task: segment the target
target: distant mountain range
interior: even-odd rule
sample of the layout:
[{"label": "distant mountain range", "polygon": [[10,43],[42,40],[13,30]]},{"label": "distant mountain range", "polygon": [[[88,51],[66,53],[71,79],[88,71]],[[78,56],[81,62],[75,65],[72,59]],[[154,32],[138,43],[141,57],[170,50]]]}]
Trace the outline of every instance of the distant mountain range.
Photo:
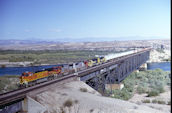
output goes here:
[{"label": "distant mountain range", "polygon": [[106,40],[106,41],[99,40],[99,42],[97,42],[97,39],[91,40],[91,42],[87,41],[85,41],[89,39],[78,40],[80,39],[74,41],[70,41],[70,39],[69,39],[65,41],[53,41],[35,40],[17,40],[11,39],[13,40],[0,40],[0,49],[3,50],[9,50],[7,49],[14,50],[52,50],[62,50],[66,49],[70,50],[111,50],[123,47],[133,47],[146,46],[150,46],[154,48],[158,48],[162,46],[161,45],[167,49],[170,49],[170,40],[168,39],[160,40],[162,39],[152,40],[138,40],[120,41],[110,41]]}]

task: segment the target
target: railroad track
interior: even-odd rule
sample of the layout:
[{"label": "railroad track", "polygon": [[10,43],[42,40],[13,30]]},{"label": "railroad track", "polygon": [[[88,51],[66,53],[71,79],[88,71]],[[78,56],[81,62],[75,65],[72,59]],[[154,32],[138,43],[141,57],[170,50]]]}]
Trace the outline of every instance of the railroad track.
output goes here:
[{"label": "railroad track", "polygon": [[44,82],[40,84],[37,84],[37,85],[25,88],[19,89],[12,91],[1,94],[0,95],[0,108],[4,107],[5,106],[10,102],[15,102],[15,101],[24,99],[29,92],[34,90],[37,89],[47,86],[51,84],[53,84],[64,80],[67,79],[74,77],[75,77],[77,76],[73,74],[69,74],[71,75],[66,76],[56,79],[50,81]]},{"label": "railroad track", "polygon": [[131,57],[135,55],[143,53],[147,51],[151,51],[149,49],[147,50],[142,51],[132,54],[131,54],[117,58],[115,58],[115,59],[105,63],[92,67],[89,68],[78,72],[76,73],[71,74],[55,79],[45,82],[41,83],[42,84],[37,84],[37,85],[25,88],[15,90],[1,94],[0,95],[0,108],[1,108],[9,104],[9,102],[15,102],[15,101],[24,99],[29,92],[35,90],[49,85],[52,84],[62,81],[66,79],[68,79],[74,77],[81,77],[88,74],[96,71],[107,67],[121,62],[123,60],[129,57]]}]

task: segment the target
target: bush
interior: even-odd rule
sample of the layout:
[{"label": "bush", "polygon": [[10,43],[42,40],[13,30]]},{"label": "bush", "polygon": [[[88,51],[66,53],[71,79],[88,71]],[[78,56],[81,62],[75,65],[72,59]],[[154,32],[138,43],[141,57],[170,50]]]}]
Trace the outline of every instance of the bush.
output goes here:
[{"label": "bush", "polygon": [[154,99],[153,101],[152,99],[152,103],[158,103],[158,100]]},{"label": "bush", "polygon": [[131,98],[133,94],[131,93],[133,92],[129,92],[126,88],[121,89],[123,90],[114,90],[112,91],[113,95],[113,96],[111,97],[116,98],[124,100],[127,100]]},{"label": "bush", "polygon": [[158,104],[166,104],[165,101],[159,100],[158,99]]},{"label": "bush", "polygon": [[87,92],[87,89],[85,88],[80,88],[80,91],[83,92]]},{"label": "bush", "polygon": [[67,99],[63,105],[65,107],[71,107],[73,105],[73,101],[69,99],[68,100]]},{"label": "bush", "polygon": [[158,96],[159,95],[159,91],[153,89],[153,91],[152,89],[149,93],[148,91],[148,97],[154,96]]},{"label": "bush", "polygon": [[167,105],[171,105],[171,101],[168,101]]},{"label": "bush", "polygon": [[161,93],[165,92],[165,91],[163,86],[160,86],[156,89]]},{"label": "bush", "polygon": [[148,86],[140,86],[140,84],[137,88],[137,92],[140,94],[145,93],[148,91]]},{"label": "bush", "polygon": [[150,100],[148,99],[141,101],[144,103],[150,103]]}]

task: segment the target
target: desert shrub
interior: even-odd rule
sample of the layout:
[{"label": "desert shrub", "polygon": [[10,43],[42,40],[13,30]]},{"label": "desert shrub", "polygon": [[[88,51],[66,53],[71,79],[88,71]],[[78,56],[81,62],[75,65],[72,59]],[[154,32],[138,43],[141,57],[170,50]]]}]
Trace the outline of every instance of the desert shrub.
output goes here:
[{"label": "desert shrub", "polygon": [[166,104],[171,105],[171,101],[167,101],[169,102]]},{"label": "desert shrub", "polygon": [[[10,80],[6,77],[2,76],[1,78],[0,76],[0,91],[1,93],[3,89],[4,90],[6,86],[10,85]],[[8,89],[7,88],[7,90],[8,90]]]},{"label": "desert shrub", "polygon": [[74,101],[76,105],[78,102],[78,100],[77,100]]},{"label": "desert shrub", "polygon": [[165,86],[160,86],[156,88],[158,89],[157,90],[161,93],[165,92],[164,87]]},{"label": "desert shrub", "polygon": [[160,104],[166,104],[165,101],[160,100],[159,99],[157,103]]},{"label": "desert shrub", "polygon": [[152,83],[150,87],[155,90],[156,90],[160,93],[161,93],[165,92],[164,87],[165,86],[164,83],[160,82],[155,81],[157,82]]},{"label": "desert shrub", "polygon": [[[153,101],[152,99],[152,103],[165,104],[166,104],[166,102],[162,100],[158,100],[154,99]],[[168,105],[172,103],[167,103]],[[169,100],[169,102],[170,102],[170,101]]]},{"label": "desert shrub", "polygon": [[73,105],[73,101],[69,99],[68,100],[67,99],[63,105],[65,107],[71,107]]},{"label": "desert shrub", "polygon": [[92,109],[90,109],[90,113],[91,113],[95,110]]},{"label": "desert shrub", "polygon": [[152,99],[152,103],[158,103],[158,100],[154,99],[153,101]]},{"label": "desert shrub", "polygon": [[148,91],[148,88],[143,86],[138,86],[137,88],[137,92],[140,94],[145,93]]},{"label": "desert shrub", "polygon": [[127,100],[131,98],[133,94],[130,92],[125,88],[121,89],[123,90],[113,90],[113,98],[119,98],[117,99]]},{"label": "desert shrub", "polygon": [[150,100],[148,99],[141,101],[144,103],[150,103]]},{"label": "desert shrub", "polygon": [[148,97],[154,96],[158,96],[159,95],[159,91],[158,91],[154,89],[152,89],[152,90],[148,92]]},{"label": "desert shrub", "polygon": [[80,91],[82,92],[86,92],[89,91],[85,88],[80,88]]},{"label": "desert shrub", "polygon": [[13,90],[18,88],[17,84],[18,83],[9,85],[8,90]]}]

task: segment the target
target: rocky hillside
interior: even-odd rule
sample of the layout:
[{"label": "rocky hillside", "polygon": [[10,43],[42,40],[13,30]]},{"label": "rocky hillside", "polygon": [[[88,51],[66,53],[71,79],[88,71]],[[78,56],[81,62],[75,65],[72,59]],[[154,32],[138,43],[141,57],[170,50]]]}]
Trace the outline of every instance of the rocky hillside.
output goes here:
[{"label": "rocky hillside", "polygon": [[130,102],[117,99],[105,97],[101,96],[98,92],[91,88],[87,85],[84,83],[80,81],[74,81],[76,82],[72,82],[65,84],[62,86],[56,87],[54,90],[53,88],[49,90],[37,95],[35,99],[38,102],[46,108],[46,113],[56,113],[54,112],[61,113],[170,113],[170,110],[169,112],[156,109],[144,105],[140,105]]},{"label": "rocky hillside", "polygon": [[[100,40],[97,40],[97,42],[62,42],[43,41],[39,41],[17,40],[0,40],[0,50],[6,50],[10,49],[15,50],[106,50],[104,51],[111,50],[123,50],[127,48],[133,47],[148,46],[149,46],[156,49],[162,47],[166,49],[170,49],[170,41],[169,39],[165,40],[161,40],[160,39],[156,40],[139,40],[121,41],[104,41],[98,42]],[[91,41],[91,39],[89,40]]]},{"label": "rocky hillside", "polygon": [[171,61],[171,50],[166,50],[156,49],[158,50],[153,49],[150,53],[150,58],[148,62],[158,62]]}]

